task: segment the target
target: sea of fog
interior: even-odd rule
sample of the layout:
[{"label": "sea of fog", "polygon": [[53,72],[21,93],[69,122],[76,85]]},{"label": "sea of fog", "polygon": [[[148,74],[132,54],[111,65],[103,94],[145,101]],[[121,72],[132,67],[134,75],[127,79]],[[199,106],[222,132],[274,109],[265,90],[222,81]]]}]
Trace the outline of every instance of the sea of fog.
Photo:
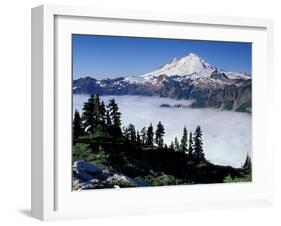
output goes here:
[{"label": "sea of fog", "polygon": [[[186,124],[188,131],[194,131],[197,125],[201,126],[203,133],[203,145],[206,159],[213,163],[223,165],[230,165],[235,167],[239,167],[244,163],[247,153],[251,154],[251,114],[228,111],[224,111],[217,109],[208,109],[176,108],[160,107],[161,104],[170,104],[171,106],[177,104],[189,105],[191,102],[188,100],[176,100],[168,98],[137,96],[102,96],[101,99],[107,104],[109,99],[114,98],[118,104],[122,115],[122,126],[126,126],[130,123],[134,124],[138,130],[146,126],[151,122],[155,128],[158,122],[161,121],[165,128],[165,141],[168,145],[177,136],[180,140],[183,128]],[[83,107],[83,103],[90,97],[87,95],[73,95],[73,108],[81,112]]]}]

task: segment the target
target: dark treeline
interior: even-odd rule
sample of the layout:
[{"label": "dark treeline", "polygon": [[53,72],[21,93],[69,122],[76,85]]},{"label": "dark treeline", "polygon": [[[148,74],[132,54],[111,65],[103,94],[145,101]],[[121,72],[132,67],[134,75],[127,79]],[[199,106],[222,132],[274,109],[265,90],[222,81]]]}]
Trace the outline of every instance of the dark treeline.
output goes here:
[{"label": "dark treeline", "polygon": [[103,101],[101,101],[99,95],[92,95],[84,105],[82,116],[80,116],[79,112],[75,109],[73,124],[73,140],[74,144],[80,140],[78,139],[92,135],[109,135],[113,139],[118,139],[123,138],[128,144],[144,147],[148,147],[156,149],[159,148],[168,151],[177,152],[181,152],[185,154],[190,158],[200,160],[204,160],[202,132],[199,125],[194,132],[188,132],[186,126],[184,126],[182,136],[179,140],[177,136],[169,145],[164,142],[165,128],[161,121],[159,121],[155,129],[151,122],[147,127],[143,127],[140,131],[136,129],[134,125],[130,123],[127,127],[123,126],[121,129],[121,113],[117,104],[114,99],[109,100],[108,105],[105,105]]}]

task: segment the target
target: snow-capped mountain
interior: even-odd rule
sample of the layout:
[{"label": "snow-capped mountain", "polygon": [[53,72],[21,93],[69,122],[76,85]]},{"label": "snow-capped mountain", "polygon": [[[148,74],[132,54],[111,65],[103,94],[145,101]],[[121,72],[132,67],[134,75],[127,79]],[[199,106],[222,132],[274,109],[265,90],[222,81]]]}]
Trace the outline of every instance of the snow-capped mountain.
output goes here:
[{"label": "snow-capped mountain", "polygon": [[174,58],[172,61],[153,71],[139,76],[130,76],[111,79],[96,80],[90,77],[83,78],[73,81],[73,93],[87,93],[85,94],[99,93],[102,95],[156,95],[174,98],[195,99],[193,107],[218,107],[224,109],[251,112],[251,75],[246,73],[236,72],[227,72],[217,68],[208,63],[203,58],[193,53],[191,53],[186,56],[179,59]]},{"label": "snow-capped mountain", "polygon": [[[184,79],[189,79],[194,80],[211,78],[213,73],[220,74],[225,76],[224,82],[229,84],[230,83],[232,84],[236,82],[233,80],[244,80],[251,79],[250,74],[239,72],[227,72],[223,70],[217,68],[208,63],[202,58],[196,54],[191,53],[186,56],[179,59],[173,58],[170,62],[155,70],[151,72],[138,76],[129,76],[123,79],[129,83],[157,83],[159,76],[165,75],[175,80],[180,81]],[[221,83],[222,81],[218,78],[212,80],[215,82]]]},{"label": "snow-capped mountain", "polygon": [[156,70],[149,73],[147,73],[141,76],[141,77],[145,78],[153,76],[158,76],[164,74],[170,77],[171,76],[175,76],[175,75],[183,77],[184,76],[190,76],[194,78],[198,77],[202,77],[209,76],[212,72],[216,70],[216,68],[208,63],[203,59],[197,55],[193,53],[190,53],[190,54],[178,60],[175,58],[169,63]]}]

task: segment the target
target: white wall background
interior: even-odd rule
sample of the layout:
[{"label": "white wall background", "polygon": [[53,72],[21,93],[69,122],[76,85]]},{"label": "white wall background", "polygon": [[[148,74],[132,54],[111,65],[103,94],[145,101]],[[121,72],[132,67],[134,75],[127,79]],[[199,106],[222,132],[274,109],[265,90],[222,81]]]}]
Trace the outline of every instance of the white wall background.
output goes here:
[{"label": "white wall background", "polygon": [[[48,0],[7,0],[1,2],[0,15],[0,104],[1,108],[0,113],[0,171],[0,219],[1,225],[32,225],[43,224],[29,216],[30,200],[30,8],[45,3],[52,3]],[[105,0],[101,1],[89,0],[82,0],[78,1],[72,0],[57,0],[53,3],[77,5],[105,8],[144,10],[200,14],[241,16],[271,18],[275,20],[275,101],[274,116],[269,123],[276,139],[272,146],[275,150],[275,178],[276,202],[274,207],[266,208],[225,210],[202,211],[172,214],[124,217],[92,220],[52,222],[47,224],[56,225],[143,225],[186,225],[190,224],[203,225],[258,225],[281,225],[280,215],[281,211],[281,168],[281,149],[278,141],[281,137],[280,128],[280,116],[281,94],[280,64],[281,56],[280,52],[281,30],[281,18],[279,1],[269,0],[252,1],[238,0],[231,1],[219,0],[206,1],[200,0],[174,0],[170,1],[144,0]]]}]

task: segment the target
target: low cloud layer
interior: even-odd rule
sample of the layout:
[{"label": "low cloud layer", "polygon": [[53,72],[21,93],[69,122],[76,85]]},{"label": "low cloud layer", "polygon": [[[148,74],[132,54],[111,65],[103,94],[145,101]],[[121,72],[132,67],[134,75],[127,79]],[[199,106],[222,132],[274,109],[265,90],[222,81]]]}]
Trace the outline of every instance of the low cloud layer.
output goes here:
[{"label": "low cloud layer", "polygon": [[[101,99],[107,103],[109,99],[114,98],[117,102],[122,114],[122,125],[134,124],[139,131],[143,127],[148,126],[151,121],[155,128],[159,120],[165,125],[165,141],[168,145],[177,136],[180,140],[183,128],[186,124],[188,130],[193,132],[198,124],[202,127],[203,135],[204,149],[206,158],[213,163],[223,165],[230,165],[235,167],[239,167],[244,163],[247,153],[251,154],[251,120],[252,118],[250,114],[227,111],[222,111],[218,109],[202,109],[180,108],[161,108],[160,104],[168,104],[172,105],[179,104],[187,105],[191,102],[187,100],[175,100],[167,98],[136,96],[102,96]],[[87,95],[73,95],[73,108],[82,111],[83,103],[90,97]]]}]

